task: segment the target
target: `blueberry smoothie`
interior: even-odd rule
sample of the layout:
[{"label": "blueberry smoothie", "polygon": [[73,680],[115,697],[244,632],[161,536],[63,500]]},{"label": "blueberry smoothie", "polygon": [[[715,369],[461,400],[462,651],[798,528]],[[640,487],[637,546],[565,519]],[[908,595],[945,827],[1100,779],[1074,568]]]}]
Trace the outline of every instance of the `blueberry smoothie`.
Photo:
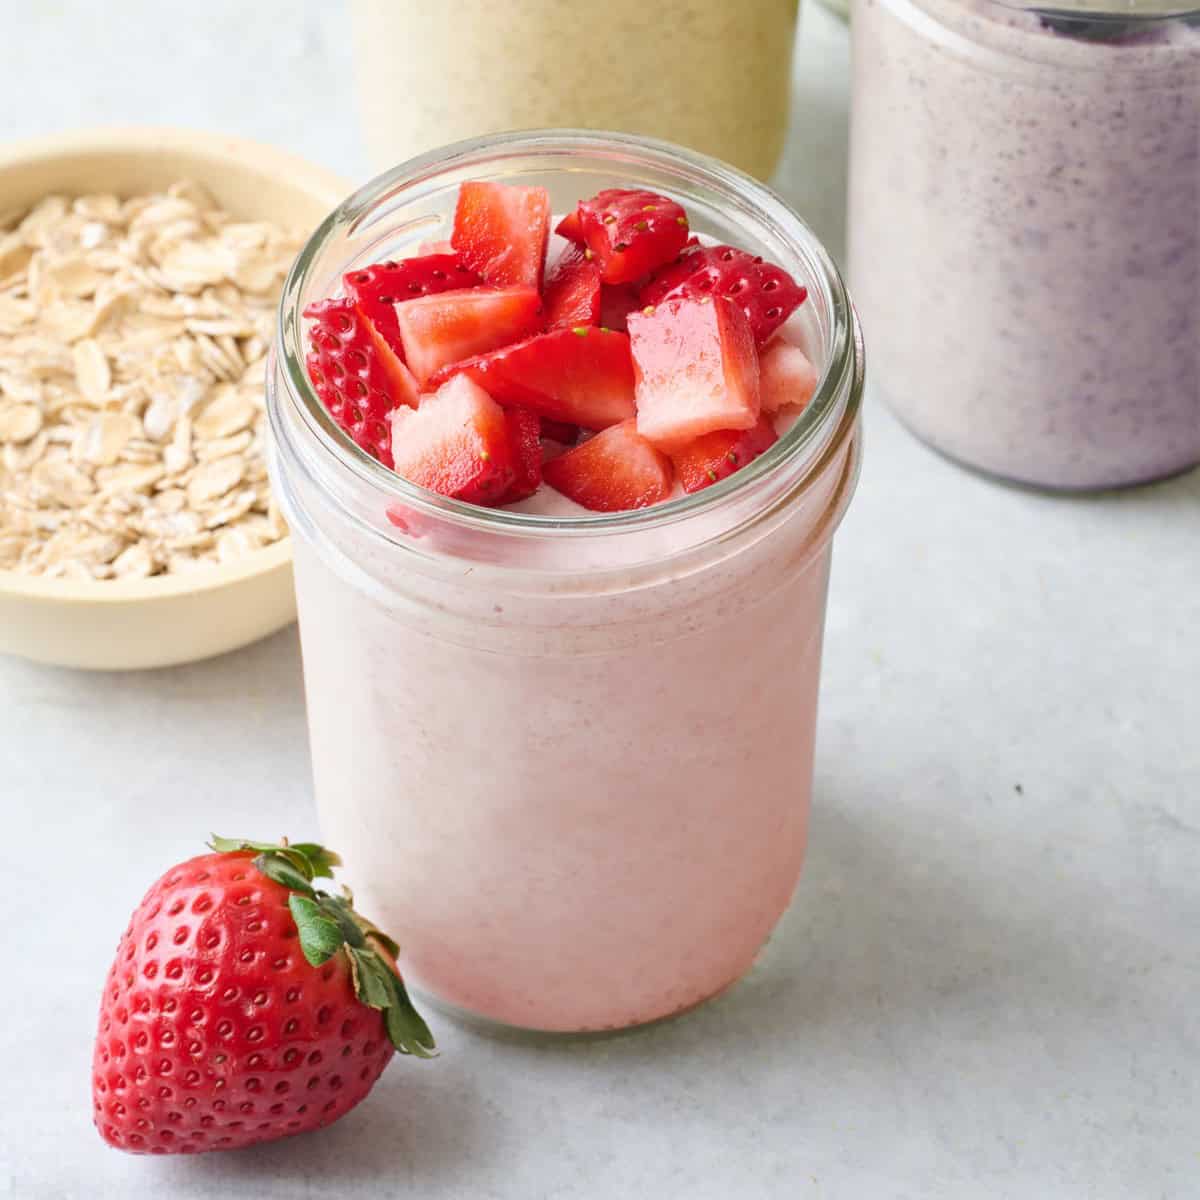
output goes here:
[{"label": "blueberry smoothie", "polygon": [[1012,480],[1062,490],[1102,489],[1156,480],[1200,463],[1200,15],[1161,16],[1162,5],[1116,5],[1110,15],[1073,2],[1038,10],[987,0],[855,0],[850,205],[850,273],[883,395],[900,418],[926,442],[959,461]]}]

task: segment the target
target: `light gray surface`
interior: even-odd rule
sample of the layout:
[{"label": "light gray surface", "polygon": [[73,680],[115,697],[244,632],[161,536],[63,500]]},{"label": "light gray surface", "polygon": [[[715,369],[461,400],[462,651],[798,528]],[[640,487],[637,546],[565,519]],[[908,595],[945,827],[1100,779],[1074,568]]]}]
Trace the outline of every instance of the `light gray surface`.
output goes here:
[{"label": "light gray surface", "polygon": [[[863,484],[839,539],[831,602],[810,861],[793,908],[753,975],[723,999],[671,1026],[595,1044],[535,1047],[483,1040],[439,1021],[440,1062],[393,1064],[368,1102],[325,1133],[232,1156],[139,1160],[105,1149],[89,1125],[89,1066],[97,992],[124,920],[154,873],[197,850],[206,832],[304,835],[314,830],[294,630],[241,654],[185,669],[132,676],[80,675],[0,659],[0,791],[8,850],[0,1022],[0,1198],[414,1197],[512,1200],[806,1198],[829,1200],[1019,1197],[1023,1200],[1172,1200],[1200,1193],[1200,1020],[1197,1003],[1200,914],[1200,473],[1136,493],[1091,500],[1052,499],[998,487],[949,467],[871,406]],[[8,2],[0,59],[0,132],[11,137],[92,120],[163,119],[218,126],[273,140],[358,177],[363,160],[348,107],[347,46],[336,6],[222,2],[201,7],[123,3],[119,22],[84,2],[41,6],[42,18]],[[833,17],[812,7],[798,69],[801,124],[784,169],[784,189],[837,250],[843,234],[846,36]]]}]

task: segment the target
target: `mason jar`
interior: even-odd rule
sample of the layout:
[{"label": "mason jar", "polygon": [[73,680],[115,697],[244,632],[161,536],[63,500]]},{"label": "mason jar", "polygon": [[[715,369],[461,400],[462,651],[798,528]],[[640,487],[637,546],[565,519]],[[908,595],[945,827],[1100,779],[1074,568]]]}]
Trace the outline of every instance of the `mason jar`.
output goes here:
[{"label": "mason jar", "polygon": [[[678,1013],[724,989],[747,970],[792,896],[803,858],[812,779],[817,694],[831,539],[857,482],[863,354],[857,322],[838,272],[810,230],[778,197],[738,171],[675,147],[621,135],[555,131],[466,142],[409,162],[358,190],[316,230],[287,279],[268,398],[274,490],[292,530],[315,790],[323,836],[352,864],[359,905],[401,940],[404,974],[418,992],[464,1017],[553,1033],[623,1028]],[[797,316],[822,378],[813,400],[772,449],[725,481],[685,498],[637,511],[557,518],[467,505],[418,489],[362,452],[329,418],[305,377],[303,307],[336,289],[343,272],[446,234],[459,184],[473,178],[548,187],[556,213],[604,187],[627,186],[667,192],[688,207],[693,230],[752,249],[785,267],[810,290]]]},{"label": "mason jar", "polygon": [[874,383],[903,423],[931,446],[964,463],[1010,480],[1062,490],[1118,487],[1162,478],[1200,463],[1200,8],[1157,0],[1046,0],[1041,5],[993,0],[855,0],[853,15],[853,101],[849,211],[850,279],[871,344]]},{"label": "mason jar", "polygon": [[612,129],[671,140],[723,159],[765,180],[774,171],[782,152],[788,122],[792,59],[800,0],[755,0],[749,4],[715,0],[607,0],[602,4],[540,0],[353,0],[351,7],[356,84],[367,149],[379,171],[448,142],[501,131],[560,126]]}]

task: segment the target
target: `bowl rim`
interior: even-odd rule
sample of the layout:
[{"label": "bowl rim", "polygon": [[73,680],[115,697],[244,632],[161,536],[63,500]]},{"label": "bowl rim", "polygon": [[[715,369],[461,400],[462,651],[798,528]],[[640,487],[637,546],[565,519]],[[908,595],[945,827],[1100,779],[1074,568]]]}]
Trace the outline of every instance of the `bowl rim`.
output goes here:
[{"label": "bowl rim", "polygon": [[[260,170],[277,171],[332,210],[353,190],[353,185],[336,173],[275,146],[240,136],[187,127],[149,125],[85,128],[11,141],[0,145],[0,199],[4,191],[4,173],[27,165],[73,158],[100,158],[114,155],[153,156],[165,150],[189,156],[242,163]],[[179,575],[163,575],[131,580],[71,580],[29,575],[8,569],[0,569],[0,597],[68,603],[113,604],[163,599],[213,591],[285,568],[291,560],[291,538],[287,537],[231,563],[209,566]]]}]

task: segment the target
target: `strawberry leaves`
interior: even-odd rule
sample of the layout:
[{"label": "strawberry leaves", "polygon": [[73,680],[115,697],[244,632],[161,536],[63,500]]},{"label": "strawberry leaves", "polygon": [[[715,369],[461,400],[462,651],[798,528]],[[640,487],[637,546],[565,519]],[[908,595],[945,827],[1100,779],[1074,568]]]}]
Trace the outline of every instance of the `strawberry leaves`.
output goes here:
[{"label": "strawberry leaves", "polygon": [[345,938],[337,921],[324,914],[319,904],[313,898],[293,893],[288,900],[288,906],[296,922],[302,951],[307,962],[314,967],[324,963],[345,945]]},{"label": "strawberry leaves", "polygon": [[334,869],[343,865],[339,855],[315,843],[270,843],[224,838],[212,835],[208,843],[209,848],[219,853],[227,853],[250,850],[257,851],[273,859],[281,859],[291,864],[306,882],[321,877],[332,878]]},{"label": "strawberry leaves", "polygon": [[382,1012],[389,1038],[400,1053],[411,1053],[424,1058],[432,1057],[434,1044],[426,1023],[414,1007],[398,977],[374,950],[351,947],[348,952],[357,995],[363,1003]]},{"label": "strawberry leaves", "polygon": [[436,1054],[435,1040],[422,1017],[416,1010],[393,963],[400,950],[396,942],[355,911],[349,891],[339,897],[311,886],[316,878],[332,878],[334,868],[341,865],[339,856],[314,843],[278,844],[214,837],[208,843],[216,853],[257,852],[252,864],[267,877],[289,890],[288,905],[297,927],[301,949],[306,961],[315,968],[343,951],[349,962],[357,999],[382,1013],[391,1043],[398,1052],[428,1059]]}]

